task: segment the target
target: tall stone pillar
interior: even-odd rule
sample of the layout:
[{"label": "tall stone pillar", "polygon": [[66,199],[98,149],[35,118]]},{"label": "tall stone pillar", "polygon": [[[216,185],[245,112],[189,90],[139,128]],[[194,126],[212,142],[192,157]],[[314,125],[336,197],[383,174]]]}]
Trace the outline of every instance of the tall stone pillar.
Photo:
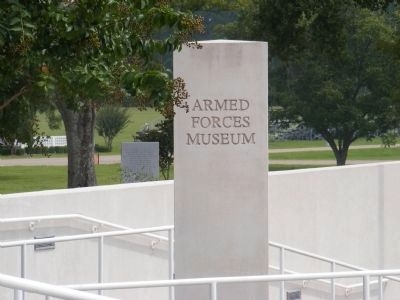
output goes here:
[{"label": "tall stone pillar", "polygon": [[[200,42],[202,49],[185,48],[180,52],[174,53],[174,78],[181,77],[185,82],[189,94],[187,109],[177,108],[174,125],[175,191],[175,272],[176,278],[259,275],[266,274],[268,265],[267,166],[268,149],[267,144],[268,131],[267,126],[268,70],[267,43],[256,42],[219,40]],[[218,286],[218,300],[268,299],[267,284],[250,284],[224,285]],[[176,300],[192,300],[209,299],[209,286],[176,288]]]}]

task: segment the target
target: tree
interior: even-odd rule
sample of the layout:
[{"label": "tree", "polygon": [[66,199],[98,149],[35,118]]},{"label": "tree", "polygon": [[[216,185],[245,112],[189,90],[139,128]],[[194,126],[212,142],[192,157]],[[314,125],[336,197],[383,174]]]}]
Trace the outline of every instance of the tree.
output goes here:
[{"label": "tree", "polygon": [[0,3],[0,64],[1,68],[0,79],[0,111],[8,106],[19,98],[31,91],[34,85],[33,77],[37,76],[40,72],[39,68],[35,69],[34,66],[35,56],[31,50],[34,38],[35,26],[32,24],[31,15],[25,6],[16,1],[11,1],[7,0]]},{"label": "tree", "polygon": [[129,121],[129,116],[127,112],[127,109],[123,109],[119,107],[115,106],[105,106],[100,109],[97,114],[96,121],[96,127],[98,134],[104,138],[105,144],[108,151],[112,151],[112,144],[115,137],[119,133],[128,125]]},{"label": "tree", "polygon": [[291,55],[286,61],[276,60],[272,63],[272,81],[274,85],[271,91],[275,101],[283,108],[273,113],[275,120],[286,121],[297,121],[315,129],[325,139],[332,149],[336,159],[337,165],[344,165],[346,161],[349,147],[357,138],[371,136],[384,133],[398,125],[400,114],[400,99],[394,92],[399,79],[400,71],[400,66],[393,56],[382,51],[380,45],[393,38],[394,28],[384,14],[374,12],[364,8],[348,7],[341,17],[342,21],[341,38],[343,44],[334,51],[316,51],[317,47],[304,48],[298,55]]},{"label": "tree", "polygon": [[37,81],[41,81],[42,73],[36,52],[32,50],[34,42],[35,30],[35,26],[32,22],[32,16],[25,6],[18,1],[12,1],[8,0],[0,2],[0,125],[0,137],[7,146],[13,148],[16,139],[22,143],[28,143],[28,148],[32,147],[35,141],[34,137],[39,134],[36,119],[36,110],[46,108],[42,97],[38,97]]},{"label": "tree", "polygon": [[354,140],[362,136],[380,135],[397,125],[399,105],[398,101],[400,93],[398,88],[399,62],[393,58],[399,56],[398,14],[395,0],[381,0],[296,1],[286,0],[241,0],[231,1],[227,7],[224,1],[206,1],[176,0],[197,9],[210,8],[210,4],[218,2],[218,9],[228,9],[236,12],[237,18],[233,23],[221,25],[217,29],[222,35],[232,39],[245,39],[264,40],[269,42],[270,56],[270,107],[275,107],[271,112],[272,118],[284,125],[291,121],[303,123],[317,130],[325,139],[331,147],[339,165],[344,164],[346,160],[349,146]]},{"label": "tree", "polygon": [[268,41],[271,56],[277,56],[284,61],[304,50],[309,50],[329,52],[333,53],[340,50],[346,43],[345,36],[344,27],[349,17],[348,13],[354,9],[363,8],[373,11],[381,12],[389,6],[393,1],[389,0],[346,0],[324,1],[305,0],[301,1],[281,0],[254,0],[257,4],[258,9],[254,10],[252,17],[255,21],[252,31],[255,39]]},{"label": "tree", "polygon": [[172,3],[177,7],[191,10],[204,17],[206,28],[204,34],[198,38],[205,39],[219,39],[223,38],[232,39],[253,39],[253,30],[255,26],[257,7],[257,1],[253,0],[173,0]]},{"label": "tree", "polygon": [[36,120],[36,112],[28,102],[23,99],[19,99],[21,100],[9,104],[4,108],[0,112],[0,122],[2,125],[0,128],[0,136],[2,141],[7,148],[13,153],[15,152],[15,141],[18,140],[19,142],[26,143],[30,144],[31,147],[34,139],[33,134],[37,133]]},{"label": "tree", "polygon": [[161,173],[164,179],[168,180],[169,178],[170,170],[174,160],[173,155],[173,148],[174,144],[173,137],[173,119],[172,118],[161,121],[160,123],[156,124],[155,129],[145,130],[137,133],[135,137],[136,140],[144,142],[159,142],[159,164]]},{"label": "tree", "polygon": [[[182,44],[190,40],[193,32],[201,29],[201,20],[188,13],[184,13],[174,10],[164,1],[150,0],[145,1],[118,0],[81,0],[77,1],[57,0],[34,1],[22,0],[17,3],[23,13],[28,12],[29,27],[32,31],[26,54],[27,60],[21,62],[21,74],[29,78],[28,82],[46,92],[46,98],[54,103],[61,115],[66,131],[68,146],[68,187],[75,187],[95,185],[94,163],[92,159],[94,146],[93,139],[96,109],[104,104],[117,102],[123,98],[125,91],[133,94],[141,105],[150,102],[156,106],[161,106],[172,99],[166,91],[171,82],[170,78],[162,66],[154,63],[153,59],[156,54],[160,54],[180,48]],[[2,3],[3,15],[13,8],[15,1],[7,0]],[[7,95],[17,95],[26,86],[15,84],[10,87],[11,92]],[[167,27],[171,29],[162,40],[156,38],[158,32]],[[15,39],[9,38],[4,49],[11,49]],[[14,54],[7,52],[3,55],[5,60]],[[11,20],[7,25],[14,24]],[[27,72],[31,68],[35,71]],[[12,31],[9,25],[8,32]]]}]

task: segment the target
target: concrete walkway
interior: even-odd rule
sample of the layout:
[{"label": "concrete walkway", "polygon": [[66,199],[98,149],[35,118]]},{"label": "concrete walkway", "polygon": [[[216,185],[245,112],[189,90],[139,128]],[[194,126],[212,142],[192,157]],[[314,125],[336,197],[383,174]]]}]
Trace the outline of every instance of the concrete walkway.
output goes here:
[{"label": "concrete walkway", "polygon": [[[3,166],[36,166],[40,165],[45,166],[67,166],[67,157],[24,157],[22,158],[14,158],[0,159],[0,167]],[[99,164],[119,164],[121,160],[120,155],[99,155]]]}]

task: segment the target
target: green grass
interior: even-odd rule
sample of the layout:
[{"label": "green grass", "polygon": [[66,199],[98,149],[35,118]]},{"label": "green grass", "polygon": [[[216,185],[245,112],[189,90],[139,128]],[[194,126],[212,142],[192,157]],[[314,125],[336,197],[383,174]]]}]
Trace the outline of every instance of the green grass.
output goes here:
[{"label": "green grass", "polygon": [[[0,194],[34,191],[65,188],[67,180],[67,166],[14,166],[12,167],[0,167]],[[269,146],[272,149],[301,148],[316,147],[325,147],[327,151],[314,151],[283,153],[270,153],[269,160],[329,160],[336,161],[331,150],[324,141],[318,141],[270,141]],[[120,154],[121,143],[133,141],[133,137],[139,130],[143,128],[145,123],[153,125],[162,119],[161,115],[152,109],[141,111],[133,108],[129,109],[130,116],[130,123],[115,139],[113,144],[114,148],[111,154]],[[349,160],[400,160],[400,148],[381,148],[365,149],[355,149],[349,151]],[[112,165],[100,165],[96,166],[97,181],[99,185],[117,184],[120,183],[120,164],[114,164]],[[285,165],[271,164],[269,170],[274,171],[311,168],[322,167],[317,165]],[[39,116],[40,122],[40,130],[45,132],[48,135],[65,135],[64,129],[50,130],[44,116]],[[371,141],[363,139],[358,140],[352,145],[372,145],[381,144],[381,140],[377,138]],[[98,136],[96,131],[95,140],[98,145],[104,145],[103,139]],[[14,156],[4,156],[0,159],[6,159],[16,157]],[[58,153],[53,156],[63,156]],[[173,169],[170,177],[173,178]]]},{"label": "green grass", "polygon": [[[64,189],[67,185],[67,166],[4,166],[0,168],[0,194],[4,194],[55,189]],[[111,164],[109,165],[96,165],[96,169],[97,185],[108,185],[121,183],[120,176],[120,164]],[[170,176],[173,178],[173,168],[171,168]],[[160,173],[160,180],[162,177]]]},{"label": "green grass", "polygon": [[[11,167],[0,167],[0,180],[2,184],[0,186],[0,194],[5,194],[14,193],[35,191],[57,189],[62,189],[66,188],[67,176],[67,166],[13,166]],[[96,168],[97,181],[98,185],[103,185],[120,184],[120,164],[112,164],[110,165],[97,165]],[[269,171],[276,171],[319,167],[321,166],[301,165],[269,165]],[[173,167],[170,176],[173,180]]]},{"label": "green grass", "polygon": [[50,166],[30,167],[20,166],[14,167],[0,167],[0,180],[2,184],[0,186],[0,194],[12,193],[41,190],[63,188],[66,186],[67,178],[66,167]]},{"label": "green grass", "polygon": [[[314,140],[310,141],[302,140],[297,140],[271,141],[270,139],[269,144],[269,148],[272,149],[281,149],[300,148],[321,147],[325,147],[329,148],[324,140]],[[352,145],[379,145],[381,144],[381,140],[380,138],[376,138],[371,140],[361,139],[356,140]]]},{"label": "green grass", "polygon": [[[67,182],[67,166],[13,166],[11,167],[0,167],[0,180],[2,184],[0,186],[0,194],[24,192],[66,188]],[[120,183],[120,164],[113,164],[111,165],[100,165],[96,166],[97,181],[99,185],[103,185],[116,184]]]},{"label": "green grass", "polygon": [[[361,149],[349,149],[348,160],[400,160],[400,148],[385,148],[381,148]],[[332,151],[328,147],[326,151],[312,151],[300,152],[278,153],[269,153],[269,160],[333,160],[335,159]]]},{"label": "green grass", "polygon": [[269,148],[274,149],[279,149],[300,148],[319,147],[323,147],[325,146],[325,142],[321,140],[306,141],[302,140],[287,140],[271,141],[270,139],[269,144]]},{"label": "green grass", "polygon": [[[133,136],[137,134],[135,133],[140,130],[144,127],[145,123],[148,123],[153,126],[163,118],[160,114],[153,109],[149,108],[145,110],[141,111],[135,108],[127,108],[130,116],[130,121],[127,127],[120,132],[115,138],[113,142],[113,150],[110,154],[120,154],[121,144],[123,142],[133,142]],[[39,115],[39,132],[43,132],[47,135],[52,136],[61,135],[65,135],[65,130],[62,124],[60,129],[52,130],[48,127],[47,121],[45,115]],[[95,135],[95,143],[104,146],[104,142],[103,138],[98,135],[96,130]]]},{"label": "green grass", "polygon": [[269,167],[269,171],[283,171],[287,170],[306,169],[313,168],[328,167],[325,165],[298,165],[292,164],[294,165],[276,164],[270,164]]}]

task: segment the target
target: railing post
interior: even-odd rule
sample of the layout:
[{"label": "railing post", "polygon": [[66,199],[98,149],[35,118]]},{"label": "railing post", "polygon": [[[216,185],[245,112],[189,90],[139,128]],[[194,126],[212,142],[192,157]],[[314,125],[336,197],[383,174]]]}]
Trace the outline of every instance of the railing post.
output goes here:
[{"label": "railing post", "polygon": [[22,297],[22,291],[20,290],[15,289],[14,292],[14,300],[20,300],[24,299]]},{"label": "railing post", "polygon": [[22,246],[21,244],[21,248],[20,265],[20,276],[21,278],[25,278],[26,274],[26,265],[25,267],[26,259],[26,246],[24,243]]},{"label": "railing post", "polygon": [[[168,234],[169,254],[169,279],[172,280],[173,280],[175,275],[174,274],[175,270],[174,269],[174,229],[172,228],[168,230]],[[174,300],[175,298],[175,291],[173,286],[170,286],[169,289],[169,300]]]},{"label": "railing post", "polygon": [[370,276],[368,275],[364,275],[363,278],[363,300],[370,300]]},{"label": "railing post", "polygon": [[[103,281],[103,264],[104,246],[104,236],[100,236],[98,240],[98,283],[102,283]],[[99,290],[97,291],[99,295],[102,295],[102,290]]]},{"label": "railing post", "polygon": [[[282,247],[280,247],[279,250],[279,262],[280,274],[282,274],[283,275],[285,271],[285,249]],[[285,281],[282,280],[280,283],[280,295],[279,299],[282,300],[284,300],[285,296]]]},{"label": "railing post", "polygon": [[[27,245],[26,244],[22,244],[24,245],[21,245],[20,260],[20,276],[21,278],[25,278],[26,274],[26,249]],[[18,297],[20,297],[16,299],[19,299],[23,300],[25,299],[25,295],[24,291],[20,290],[22,291],[17,291],[18,293]]]},{"label": "railing post", "polygon": [[378,300],[383,300],[383,278],[382,276],[378,276]]},{"label": "railing post", "polygon": [[211,300],[217,300],[217,282],[212,282],[210,285],[211,296]]},{"label": "railing post", "polygon": [[[331,300],[335,300],[336,296],[335,282],[335,278],[333,276],[331,279]],[[334,273],[336,269],[336,265],[335,262],[331,262],[331,272]]]}]

